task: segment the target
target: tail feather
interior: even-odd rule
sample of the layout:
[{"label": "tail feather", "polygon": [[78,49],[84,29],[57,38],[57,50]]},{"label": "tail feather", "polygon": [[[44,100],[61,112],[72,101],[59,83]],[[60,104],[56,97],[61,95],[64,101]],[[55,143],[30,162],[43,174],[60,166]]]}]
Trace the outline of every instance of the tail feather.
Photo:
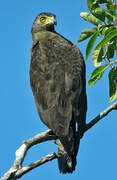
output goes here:
[{"label": "tail feather", "polygon": [[58,157],[58,164],[60,173],[71,173],[75,170],[76,162],[76,157],[72,156],[70,156],[66,153],[67,154],[63,154],[59,159]]},{"label": "tail feather", "polygon": [[72,132],[72,137],[68,136],[70,137],[63,137],[59,139],[58,144],[58,165],[60,173],[72,173],[75,169],[76,165],[77,161],[76,163],[76,158],[79,146],[80,140],[73,136],[73,134]]}]

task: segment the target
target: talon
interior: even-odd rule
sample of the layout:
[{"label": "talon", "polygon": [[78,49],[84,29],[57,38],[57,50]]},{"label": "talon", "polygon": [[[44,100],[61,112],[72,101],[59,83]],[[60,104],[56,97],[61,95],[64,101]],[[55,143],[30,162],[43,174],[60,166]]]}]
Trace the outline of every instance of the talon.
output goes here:
[{"label": "talon", "polygon": [[52,140],[53,143],[57,145],[58,145],[57,140]]}]

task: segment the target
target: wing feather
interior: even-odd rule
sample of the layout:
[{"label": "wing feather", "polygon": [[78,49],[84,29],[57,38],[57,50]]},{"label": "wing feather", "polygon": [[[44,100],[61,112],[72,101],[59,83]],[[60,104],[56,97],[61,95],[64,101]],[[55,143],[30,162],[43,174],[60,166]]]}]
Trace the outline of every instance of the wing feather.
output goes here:
[{"label": "wing feather", "polygon": [[[59,136],[64,136],[68,134],[70,124],[72,117],[72,112],[74,115],[75,121],[79,123],[81,128],[85,124],[86,108],[86,99],[85,74],[85,70],[84,61],[82,56],[79,50],[76,46],[59,35],[54,33],[51,33],[50,37],[45,35],[46,39],[40,40],[34,43],[31,49],[31,56],[30,77],[31,85],[35,99],[36,105],[41,119],[48,127],[52,129],[55,134]],[[81,105],[80,102],[84,102],[84,105]]]}]

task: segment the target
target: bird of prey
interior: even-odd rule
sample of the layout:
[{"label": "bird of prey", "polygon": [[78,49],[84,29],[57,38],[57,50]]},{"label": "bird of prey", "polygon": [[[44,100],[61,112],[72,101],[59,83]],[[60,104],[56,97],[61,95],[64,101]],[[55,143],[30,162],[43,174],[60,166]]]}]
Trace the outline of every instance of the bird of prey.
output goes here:
[{"label": "bird of prey", "polygon": [[55,14],[49,13],[44,13],[39,14],[36,18],[32,26],[31,30],[33,42],[31,49],[30,77],[30,82],[34,97],[35,102],[39,116],[42,121],[48,128],[52,130],[54,134],[58,137],[58,166],[61,173],[71,173],[75,170],[76,162],[76,158],[78,150],[80,139],[82,137],[85,126],[86,120],[87,103],[86,92],[85,69],[85,64],[81,53],[77,46],[71,42],[55,31],[55,26],[57,23]]}]

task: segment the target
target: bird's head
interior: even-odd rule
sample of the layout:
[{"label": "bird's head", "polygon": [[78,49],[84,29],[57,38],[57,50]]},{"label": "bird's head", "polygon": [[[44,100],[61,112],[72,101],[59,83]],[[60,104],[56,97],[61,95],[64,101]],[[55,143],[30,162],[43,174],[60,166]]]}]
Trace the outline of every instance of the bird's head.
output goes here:
[{"label": "bird's head", "polygon": [[47,13],[43,12],[45,13],[40,13],[36,18],[33,24],[31,32],[34,32],[32,33],[46,30],[50,31],[54,31],[54,25],[57,25],[56,16],[54,14],[50,13]]}]

